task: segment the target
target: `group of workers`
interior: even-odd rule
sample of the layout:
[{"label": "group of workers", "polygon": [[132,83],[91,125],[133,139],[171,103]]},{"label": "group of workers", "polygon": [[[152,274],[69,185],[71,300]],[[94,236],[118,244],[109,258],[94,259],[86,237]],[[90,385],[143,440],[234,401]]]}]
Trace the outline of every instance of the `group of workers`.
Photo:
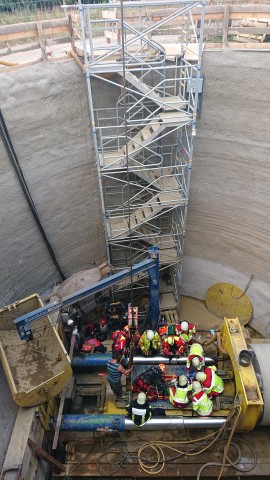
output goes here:
[{"label": "group of workers", "polygon": [[[222,393],[224,389],[223,379],[217,375],[215,366],[205,367],[203,346],[196,339],[196,328],[194,324],[183,321],[179,324],[172,326],[171,331],[154,332],[153,330],[147,330],[141,335],[136,334],[132,339],[136,347],[136,353],[146,356],[155,356],[161,353],[167,357],[182,356],[186,351],[186,373],[176,378],[170,375],[164,376],[165,365],[152,366],[133,380],[132,391],[138,393],[137,399],[130,402],[126,408],[129,416],[137,426],[141,426],[150,419],[154,411],[149,403],[157,398],[167,398],[174,408],[182,409],[190,405],[199,416],[206,416],[211,415],[213,408],[213,397]],[[116,398],[123,398],[121,382],[121,376],[130,374],[132,367],[126,369],[120,361],[129,350],[131,339],[129,327],[127,326],[113,333],[112,358],[107,365],[108,380]],[[168,334],[164,339],[164,333]],[[166,383],[169,377],[170,381]]]},{"label": "group of workers", "polygon": [[[183,321],[179,324],[173,325],[173,332],[162,340],[159,332],[150,329],[143,332],[141,336],[137,333],[136,344],[137,353],[146,356],[154,356],[162,353],[167,356],[179,356],[183,354],[186,345],[191,346],[196,340],[196,330],[195,325],[186,321]],[[128,350],[130,342],[130,337],[129,326],[127,325],[120,330],[113,332],[112,338],[113,342],[112,347],[112,351],[116,351],[120,353],[125,354]],[[169,331],[167,327],[165,331]]]},{"label": "group of workers", "polygon": [[191,400],[192,404],[192,408],[199,416],[209,416],[213,410],[213,405],[212,398],[222,393],[224,389],[224,384],[222,378],[216,374],[216,366],[212,366],[207,367],[202,371],[196,372],[195,379],[192,383],[187,375],[181,375],[178,379],[177,383],[169,388],[170,393],[170,397],[169,399],[173,406],[177,408],[185,408]]},{"label": "group of workers", "polygon": [[[182,409],[187,407],[191,403],[193,411],[197,413],[200,416],[210,416],[213,410],[213,406],[212,397],[221,394],[224,388],[223,380],[216,373],[216,366],[212,366],[204,369],[204,372],[197,372],[196,379],[192,383],[186,375],[180,375],[174,385],[169,386],[169,402],[176,408]],[[149,402],[149,394],[145,392],[140,392],[135,400],[131,401],[126,407],[130,419],[139,427],[143,426],[155,413],[155,409],[152,408]]]}]

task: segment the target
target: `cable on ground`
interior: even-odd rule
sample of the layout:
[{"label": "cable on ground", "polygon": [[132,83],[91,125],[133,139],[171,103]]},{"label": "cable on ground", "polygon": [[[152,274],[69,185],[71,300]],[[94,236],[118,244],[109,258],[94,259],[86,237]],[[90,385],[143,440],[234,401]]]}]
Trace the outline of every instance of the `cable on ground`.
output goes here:
[{"label": "cable on ground", "polygon": [[[221,440],[221,436],[229,427],[232,420],[233,422],[228,440],[224,448],[223,462],[212,466],[220,466],[221,468],[218,479],[220,480],[225,466],[231,466],[239,470],[246,471],[252,470],[256,464],[256,456],[254,451],[250,445],[245,441],[241,439],[242,443],[245,443],[250,449],[254,458],[252,465],[245,470],[239,468],[237,465],[241,459],[241,454],[240,449],[231,442],[241,414],[241,406],[236,404],[232,409],[225,424],[218,430],[209,434],[194,440],[167,442],[152,442],[142,445],[138,452],[138,461],[140,466],[144,472],[150,475],[157,475],[164,469],[165,465],[182,456],[197,456],[209,449],[214,443]],[[235,448],[239,450],[237,460],[233,463],[228,457],[228,452],[231,445],[235,446]],[[175,457],[166,459],[164,449],[168,449],[178,454]],[[190,450],[180,449],[175,446],[180,444],[193,446]],[[213,464],[205,464],[200,470],[198,474],[197,480],[200,480],[201,470]],[[147,459],[143,458],[143,453],[145,456],[147,451]],[[153,461],[149,460],[150,457],[155,458]]]}]

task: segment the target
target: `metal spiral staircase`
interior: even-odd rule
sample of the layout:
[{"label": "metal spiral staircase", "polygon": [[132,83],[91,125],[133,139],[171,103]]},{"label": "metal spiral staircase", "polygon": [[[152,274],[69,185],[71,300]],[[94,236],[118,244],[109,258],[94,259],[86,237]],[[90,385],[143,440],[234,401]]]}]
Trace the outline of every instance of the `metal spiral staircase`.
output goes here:
[{"label": "metal spiral staircase", "polygon": [[[108,260],[116,270],[141,260],[146,255],[149,245],[158,245],[160,252],[161,273],[170,274],[176,300],[180,293],[184,242],[194,138],[196,134],[198,101],[201,85],[201,65],[204,7],[201,2],[176,0],[166,2],[166,9],[160,1],[131,2],[125,1],[120,3],[79,5],[85,69],[101,195]],[[107,90],[111,87],[111,104],[104,106],[102,97],[97,98],[95,87],[97,80]],[[136,286],[144,285],[142,273],[131,280]],[[122,283],[122,289],[128,285],[127,281]],[[173,38],[173,43],[168,43],[168,39]],[[195,8],[195,21],[192,15]],[[194,54],[189,58],[189,51]],[[191,37],[195,42],[190,44]]]}]

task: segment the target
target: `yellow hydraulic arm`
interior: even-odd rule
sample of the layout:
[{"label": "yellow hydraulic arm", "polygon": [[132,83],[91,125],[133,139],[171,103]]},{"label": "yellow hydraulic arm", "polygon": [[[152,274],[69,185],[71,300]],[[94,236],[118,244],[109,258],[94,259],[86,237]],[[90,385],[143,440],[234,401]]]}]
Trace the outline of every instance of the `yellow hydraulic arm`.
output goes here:
[{"label": "yellow hydraulic arm", "polygon": [[235,390],[242,408],[241,423],[238,428],[238,431],[246,432],[252,430],[256,425],[262,411],[264,403],[263,400],[258,383],[255,371],[251,362],[241,360],[241,356],[247,352],[247,346],[240,323],[238,318],[230,319],[224,318],[224,322],[221,329],[221,335],[222,345],[230,357],[233,366],[235,381]]}]

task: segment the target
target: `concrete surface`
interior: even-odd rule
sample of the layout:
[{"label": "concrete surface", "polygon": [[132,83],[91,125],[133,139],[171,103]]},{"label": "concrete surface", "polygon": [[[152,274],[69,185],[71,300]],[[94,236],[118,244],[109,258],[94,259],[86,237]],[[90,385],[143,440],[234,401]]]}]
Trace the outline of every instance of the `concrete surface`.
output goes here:
[{"label": "concrete surface", "polygon": [[[183,293],[203,299],[207,289],[211,284],[220,281],[232,282],[244,289],[251,275],[256,275],[247,293],[253,303],[255,319],[251,322],[263,335],[270,333],[270,316],[269,311],[270,277],[268,270],[270,224],[267,220],[270,203],[269,189],[270,119],[269,115],[270,81],[269,52],[237,51],[204,51],[203,68],[205,79],[202,113],[198,126],[195,147],[185,250]],[[0,75],[0,101],[12,139],[39,213],[62,268],[68,274],[90,266],[91,262],[104,260],[104,246],[99,194],[88,113],[84,76],[73,60],[56,63],[48,62]],[[0,148],[2,174],[0,181],[0,192],[2,204],[1,216],[4,227],[0,232],[1,255],[0,296],[2,305],[30,293],[47,288],[58,276],[42,242],[1,143]],[[105,82],[99,82],[96,92],[101,106],[114,106],[118,92]]]},{"label": "concrete surface", "polygon": [[270,97],[270,52],[239,52],[226,50],[218,52],[208,51],[203,54],[203,72],[205,79],[202,114],[198,124],[195,146],[185,249],[183,284],[183,293],[203,299],[207,289],[213,282],[232,282],[244,290],[252,273],[255,277],[247,293],[253,303],[255,319],[251,323],[264,334],[270,333],[270,307],[269,303],[270,281],[268,262],[270,251],[270,225],[268,218],[270,203],[269,189],[270,167],[269,161],[270,151],[269,135],[270,131],[269,101]]},{"label": "concrete surface", "polygon": [[[0,75],[0,105],[17,155],[41,220],[62,269],[66,275],[102,262],[105,258],[104,241],[99,191],[89,119],[85,80],[82,72],[72,59],[55,63],[47,62]],[[0,243],[1,247],[0,304],[4,305],[37,291],[39,292],[53,284],[59,277],[57,272],[38,231],[1,140],[0,143],[1,174],[0,183],[1,219]],[[102,92],[106,97],[106,88]]]},{"label": "concrete surface", "polygon": [[18,408],[14,402],[3,370],[2,364],[0,362],[0,377],[1,391],[0,395],[1,403],[0,428],[0,472],[1,472],[11,436],[15,422]]}]

